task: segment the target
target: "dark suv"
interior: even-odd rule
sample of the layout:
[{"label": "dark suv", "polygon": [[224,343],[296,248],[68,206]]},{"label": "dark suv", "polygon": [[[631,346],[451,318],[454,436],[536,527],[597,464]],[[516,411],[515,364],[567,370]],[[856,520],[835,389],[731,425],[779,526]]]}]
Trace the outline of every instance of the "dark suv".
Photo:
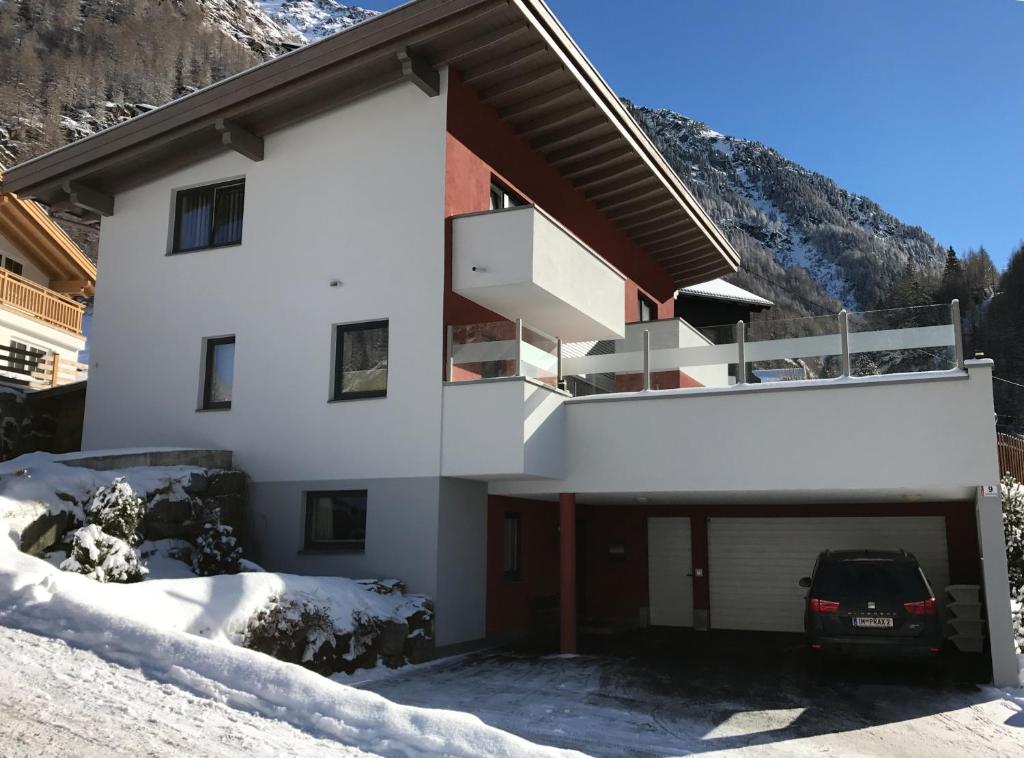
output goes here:
[{"label": "dark suv", "polygon": [[805,630],[811,649],[840,653],[872,653],[911,657],[928,657],[938,653],[942,642],[942,626],[937,611],[934,594],[916,558],[905,551],[827,551],[818,555],[812,577],[800,579],[800,586],[806,588]]}]

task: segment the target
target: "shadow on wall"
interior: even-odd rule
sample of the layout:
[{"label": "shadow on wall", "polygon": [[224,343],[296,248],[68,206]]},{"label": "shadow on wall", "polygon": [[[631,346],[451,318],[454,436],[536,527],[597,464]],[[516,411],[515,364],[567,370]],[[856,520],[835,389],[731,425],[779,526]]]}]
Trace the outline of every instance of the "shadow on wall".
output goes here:
[{"label": "shadow on wall", "polygon": [[56,453],[76,452],[81,449],[86,390],[86,382],[82,381],[46,390],[30,390],[19,385],[0,384],[0,460],[9,460],[25,453],[40,451]]}]

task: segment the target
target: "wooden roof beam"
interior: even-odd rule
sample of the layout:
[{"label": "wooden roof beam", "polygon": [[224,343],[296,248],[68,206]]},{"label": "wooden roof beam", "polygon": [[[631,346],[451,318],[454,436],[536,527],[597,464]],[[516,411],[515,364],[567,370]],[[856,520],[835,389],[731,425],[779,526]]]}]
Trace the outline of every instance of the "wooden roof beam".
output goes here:
[{"label": "wooden roof beam", "polygon": [[685,215],[670,223],[664,222],[653,228],[634,230],[630,236],[641,245],[652,243],[667,239],[673,239],[680,236],[687,237],[695,232],[700,236],[704,236],[704,232],[698,227]]},{"label": "wooden roof beam", "polygon": [[503,120],[512,121],[516,118],[534,114],[555,106],[559,102],[569,96],[582,91],[577,83],[573,82],[560,85],[544,92],[505,106],[498,109],[499,114]]},{"label": "wooden roof beam", "polygon": [[547,51],[547,45],[542,41],[536,41],[509,53],[489,60],[485,63],[466,70],[463,75],[463,83],[469,86],[476,87],[481,80],[486,80],[498,74],[505,73],[510,69],[520,65],[525,61],[537,56]]},{"label": "wooden roof beam", "polygon": [[652,254],[658,254],[666,251],[684,247],[689,244],[708,240],[706,234],[698,228],[691,226],[689,231],[676,233],[671,235],[664,235],[645,242],[639,242],[646,250]]},{"label": "wooden roof beam", "polygon": [[583,101],[544,114],[532,120],[519,123],[512,122],[514,127],[519,134],[528,138],[534,135],[567,123],[579,118],[596,113],[592,103],[587,101]]},{"label": "wooden roof beam", "polygon": [[585,193],[590,201],[598,203],[599,202],[628,192],[631,196],[633,191],[638,191],[646,185],[654,184],[658,188],[664,186],[653,176],[649,172],[645,175],[642,175],[638,177],[626,180],[613,186],[606,188],[594,193]]},{"label": "wooden roof beam", "polygon": [[607,119],[602,116],[593,116],[581,122],[567,125],[551,131],[529,141],[531,146],[540,151],[551,150],[555,148],[577,140],[589,134],[608,128]]},{"label": "wooden roof beam", "polygon": [[616,166],[610,167],[590,175],[575,182],[576,186],[589,191],[589,190],[617,181],[622,181],[638,174],[649,173],[647,167],[641,164],[637,164],[632,166]]},{"label": "wooden roof beam", "polygon": [[619,135],[612,133],[608,133],[593,138],[585,142],[548,153],[545,158],[549,164],[557,166],[562,163],[571,160],[584,157],[600,151],[605,148],[611,143],[618,141]]},{"label": "wooden roof beam", "polygon": [[532,86],[542,80],[564,71],[562,64],[556,60],[539,66],[524,73],[509,78],[490,87],[479,90],[480,99],[486,103],[491,103],[495,100],[522,89]]},{"label": "wooden roof beam", "polygon": [[462,60],[472,55],[486,51],[495,45],[506,41],[520,34],[528,29],[528,23],[520,21],[515,23],[504,25],[490,32],[475,37],[464,43],[449,50],[442,56],[432,59],[433,65],[437,67],[452,64],[457,64]]},{"label": "wooden roof beam", "polygon": [[396,55],[402,70],[402,79],[414,84],[429,97],[437,97],[440,92],[440,82],[438,70],[433,67],[425,59],[410,52],[407,48],[398,51]]},{"label": "wooden roof beam", "polygon": [[631,231],[631,230],[643,227],[649,224],[664,221],[665,219],[678,217],[679,213],[678,205],[674,204],[671,205],[666,203],[664,207],[635,212],[631,214],[625,214],[620,217],[619,224],[620,228]]},{"label": "wooden roof beam", "polygon": [[243,156],[253,161],[262,161],[264,157],[264,143],[263,139],[242,128],[236,123],[228,119],[221,118],[216,120],[214,125],[216,130],[221,136],[222,144]]},{"label": "wooden roof beam", "polygon": [[595,173],[604,173],[611,166],[635,159],[635,152],[627,147],[618,147],[611,150],[592,156],[588,159],[565,165],[559,170],[563,177],[573,179]]},{"label": "wooden roof beam", "polygon": [[627,211],[638,210],[646,210],[652,207],[652,201],[660,195],[663,196],[669,192],[666,188],[660,187],[643,193],[614,202],[599,204],[600,210],[605,213],[621,210]]}]

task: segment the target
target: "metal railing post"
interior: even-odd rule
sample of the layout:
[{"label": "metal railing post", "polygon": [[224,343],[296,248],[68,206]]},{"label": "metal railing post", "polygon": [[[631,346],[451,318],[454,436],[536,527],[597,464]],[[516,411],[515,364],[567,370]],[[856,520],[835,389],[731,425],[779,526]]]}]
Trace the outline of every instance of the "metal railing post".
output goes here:
[{"label": "metal railing post", "polygon": [[650,331],[645,329],[643,332],[643,390],[648,392],[651,388],[650,373]]},{"label": "metal railing post", "polygon": [[951,302],[951,317],[954,330],[954,343],[956,367],[960,369],[964,369],[964,356],[963,347],[962,326],[959,300],[954,298]]},{"label": "metal railing post", "polygon": [[844,309],[839,312],[838,316],[841,344],[842,366],[842,377],[847,377],[851,376],[851,363],[849,345],[848,312]]},{"label": "metal railing post", "polygon": [[556,387],[561,387],[563,379],[562,372],[562,342],[560,338],[556,338]]},{"label": "metal railing post", "polygon": [[446,346],[446,365],[445,369],[446,373],[446,381],[452,382],[454,357],[453,355],[454,347],[453,343],[454,335],[454,325],[447,325]]},{"label": "metal railing post", "polygon": [[515,324],[515,376],[523,376],[522,365],[522,349],[523,327],[523,319],[517,318]]},{"label": "metal railing post", "polygon": [[735,326],[735,338],[737,346],[737,367],[736,384],[740,385],[746,383],[745,333],[745,324],[743,320],[739,320]]}]

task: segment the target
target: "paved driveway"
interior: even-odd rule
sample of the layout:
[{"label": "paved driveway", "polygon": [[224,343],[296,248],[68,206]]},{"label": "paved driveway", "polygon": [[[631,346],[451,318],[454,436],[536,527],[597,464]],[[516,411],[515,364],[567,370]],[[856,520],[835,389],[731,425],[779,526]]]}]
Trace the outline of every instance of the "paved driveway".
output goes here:
[{"label": "paved driveway", "polygon": [[950,756],[1024,755],[1024,691],[1012,696],[971,682],[970,671],[942,672],[926,667],[885,663],[818,666],[808,660],[798,635],[677,632],[660,634],[646,633],[612,643],[591,642],[580,656],[566,657],[521,649],[480,652],[442,661],[361,685],[398,702],[471,712],[486,722],[539,743],[575,748],[597,756],[652,755],[662,756],[723,751],[741,755]]}]

